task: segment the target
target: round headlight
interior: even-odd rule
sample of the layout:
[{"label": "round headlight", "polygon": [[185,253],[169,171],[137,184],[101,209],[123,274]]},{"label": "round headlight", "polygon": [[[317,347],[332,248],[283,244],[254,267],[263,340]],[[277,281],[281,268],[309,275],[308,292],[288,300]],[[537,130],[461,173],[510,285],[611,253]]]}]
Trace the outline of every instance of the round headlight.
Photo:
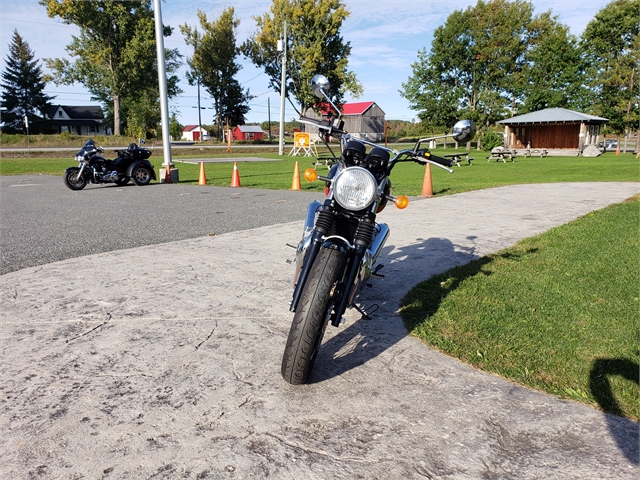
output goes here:
[{"label": "round headlight", "polygon": [[332,185],[334,197],[338,204],[348,210],[356,211],[364,209],[372,203],[375,197],[377,189],[377,183],[373,175],[365,169],[360,167],[350,167],[338,173],[334,180]]}]

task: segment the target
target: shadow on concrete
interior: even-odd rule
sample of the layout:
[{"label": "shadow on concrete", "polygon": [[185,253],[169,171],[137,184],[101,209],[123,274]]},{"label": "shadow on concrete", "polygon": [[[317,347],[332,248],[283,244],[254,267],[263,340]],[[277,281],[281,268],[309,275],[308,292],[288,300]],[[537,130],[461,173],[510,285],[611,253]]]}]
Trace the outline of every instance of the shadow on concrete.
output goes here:
[{"label": "shadow on concrete", "polygon": [[[407,335],[407,331],[402,324],[392,321],[386,315],[374,316],[372,320],[361,319],[340,332],[329,340],[322,344],[308,383],[318,383],[335,377],[360,366],[379,355],[397,343]],[[442,238],[430,238],[420,243],[406,246],[396,250],[392,247],[385,247],[380,257],[380,263],[393,266],[393,272],[381,272],[389,277],[396,275],[394,282],[404,285],[403,292],[392,298],[380,300],[376,297],[376,289],[384,296],[385,283],[378,283],[373,279],[374,289],[363,292],[368,310],[373,303],[381,304],[384,309],[396,312],[399,306],[401,295],[427,276],[445,271],[457,265],[465,264],[477,258],[473,248],[456,246],[450,240]]]},{"label": "shadow on concrete", "polygon": [[630,461],[637,465],[640,463],[638,423],[628,418],[623,417],[623,412],[615,397],[609,378],[613,376],[620,376],[627,380],[634,382],[636,385],[640,382],[639,367],[638,363],[625,359],[607,359],[601,358],[594,361],[590,374],[590,390],[600,406],[607,413],[606,418],[612,435],[621,450]]}]

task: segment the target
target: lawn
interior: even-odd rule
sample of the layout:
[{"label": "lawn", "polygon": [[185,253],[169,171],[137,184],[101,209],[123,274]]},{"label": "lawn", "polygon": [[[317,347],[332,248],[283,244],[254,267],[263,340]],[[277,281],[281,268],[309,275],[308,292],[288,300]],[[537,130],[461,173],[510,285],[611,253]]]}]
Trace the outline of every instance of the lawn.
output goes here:
[{"label": "lawn", "polygon": [[415,287],[403,300],[401,313],[406,326],[411,333],[437,349],[474,366],[539,390],[599,407],[606,411],[635,419],[639,418],[638,358],[639,258],[640,200],[636,199],[591,213],[575,221],[518,243],[512,247],[435,276]]},{"label": "lawn", "polygon": [[[612,152],[594,158],[578,157],[517,158],[515,162],[486,162],[486,152],[472,151],[473,164],[454,168],[453,174],[432,166],[433,190],[437,196],[512,184],[595,181],[640,181],[639,163],[633,154],[616,155]],[[276,189],[291,189],[295,161],[299,162],[301,172],[313,164],[309,157],[280,157],[276,154],[267,154],[259,156],[275,160],[271,162],[238,162],[242,187]],[[0,175],[34,174],[62,175],[65,168],[76,164],[72,158],[3,158],[0,164]],[[391,175],[394,195],[420,196],[424,177],[424,166],[409,162],[397,165]],[[208,185],[229,187],[233,172],[233,162],[225,163],[206,163],[205,169]],[[175,156],[174,161],[179,171],[181,183],[197,184],[200,170],[199,164],[182,163],[189,160],[197,162],[198,157]],[[321,190],[321,183],[308,184],[302,180],[302,189]],[[158,172],[163,161],[162,156],[152,156],[151,160]],[[444,150],[439,149],[436,154],[453,153],[453,149]],[[227,155],[209,155],[207,157],[227,157]]]}]

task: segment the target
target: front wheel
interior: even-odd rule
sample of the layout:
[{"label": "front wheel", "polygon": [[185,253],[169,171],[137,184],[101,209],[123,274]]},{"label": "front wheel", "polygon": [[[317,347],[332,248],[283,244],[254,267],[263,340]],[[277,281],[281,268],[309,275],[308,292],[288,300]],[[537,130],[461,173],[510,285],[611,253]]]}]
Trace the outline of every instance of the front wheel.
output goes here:
[{"label": "front wheel", "polygon": [[64,178],[64,182],[67,187],[72,190],[82,190],[86,186],[87,182],[84,176],[79,175],[81,169],[77,168],[72,168],[65,172]]},{"label": "front wheel", "polygon": [[314,363],[332,310],[337,301],[336,288],[342,276],[345,262],[346,254],[335,249],[321,248],[315,261],[310,273],[290,330],[283,357],[281,371],[283,377],[289,384],[302,384],[306,383]]},{"label": "front wheel", "polygon": [[149,184],[152,178],[152,174],[149,166],[141,164],[135,167],[132,173],[132,178],[134,183],[139,186],[143,186]]}]

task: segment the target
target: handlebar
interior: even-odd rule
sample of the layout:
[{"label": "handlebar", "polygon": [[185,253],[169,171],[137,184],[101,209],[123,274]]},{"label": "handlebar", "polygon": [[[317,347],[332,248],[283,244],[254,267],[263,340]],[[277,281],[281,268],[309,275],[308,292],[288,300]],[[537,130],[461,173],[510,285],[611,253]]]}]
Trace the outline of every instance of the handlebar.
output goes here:
[{"label": "handlebar", "polygon": [[348,134],[346,131],[342,130],[343,126],[343,122],[338,119],[333,120],[335,121],[323,120],[319,120],[307,117],[301,115],[299,118],[299,122],[319,127],[318,129],[331,136],[338,138]]},{"label": "handlebar", "polygon": [[[368,145],[381,148],[395,154],[394,158],[389,161],[389,172],[397,162],[412,160],[422,164],[430,163],[452,173],[454,172],[448,167],[452,167],[455,162],[452,160],[432,155],[428,149],[418,149],[420,144],[424,139],[419,141],[413,149],[399,151],[376,144],[360,138],[354,139]],[[333,121],[316,119],[307,117],[300,115],[299,120],[300,122],[318,127],[319,130],[330,136],[341,138],[344,142],[354,138],[347,132],[342,130],[343,122],[338,119]]]},{"label": "handlebar", "polygon": [[452,159],[448,159],[436,156],[432,154],[428,154],[430,155],[426,158],[431,161],[443,166],[450,167],[454,166],[454,162]]}]

